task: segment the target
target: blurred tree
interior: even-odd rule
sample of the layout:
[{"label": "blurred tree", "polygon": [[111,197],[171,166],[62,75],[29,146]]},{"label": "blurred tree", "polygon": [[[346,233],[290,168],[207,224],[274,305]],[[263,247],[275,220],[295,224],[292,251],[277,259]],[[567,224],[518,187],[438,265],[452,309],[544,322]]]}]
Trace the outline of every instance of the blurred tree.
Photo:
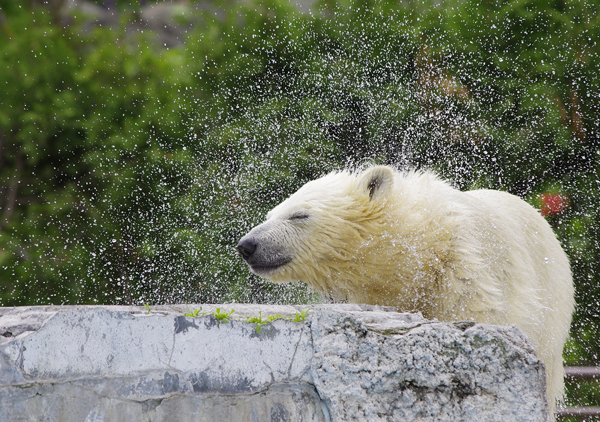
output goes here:
[{"label": "blurred tree", "polygon": [[[0,104],[0,306],[57,303],[112,303],[238,301],[284,302],[313,300],[306,287],[273,285],[249,274],[234,248],[238,238],[259,221],[265,212],[310,179],[342,167],[357,167],[371,162],[433,169],[462,189],[483,187],[511,191],[543,210],[571,258],[579,302],[567,355],[568,361],[599,361],[600,302],[600,80],[600,21],[598,0],[588,1],[371,1],[317,1],[313,14],[301,14],[286,1],[228,2],[214,9],[188,7],[185,44],[164,49],[151,30],[131,26],[145,5],[137,2],[95,2],[98,7],[113,10],[120,25],[92,25],[83,17],[66,17],[63,10],[41,1],[0,1],[0,83],[4,87]],[[586,388],[580,397],[597,394]]]}]

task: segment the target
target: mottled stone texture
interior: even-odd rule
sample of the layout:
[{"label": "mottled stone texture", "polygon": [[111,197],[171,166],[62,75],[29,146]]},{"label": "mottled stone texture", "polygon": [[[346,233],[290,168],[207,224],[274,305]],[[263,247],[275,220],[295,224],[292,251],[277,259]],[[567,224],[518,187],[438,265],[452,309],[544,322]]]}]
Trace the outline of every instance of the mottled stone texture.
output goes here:
[{"label": "mottled stone texture", "polygon": [[[144,307],[58,307],[0,308],[0,415],[10,421],[100,422],[167,421],[274,421],[547,421],[544,371],[527,338],[515,327],[499,327],[470,323],[443,323],[428,321],[415,314],[400,314],[388,309],[359,305],[278,306],[272,305],[203,305],[203,312],[236,310],[228,324],[209,315],[196,318],[182,316],[200,305],[153,307],[149,315]],[[281,314],[290,318],[306,308],[312,309],[304,322],[279,319],[256,330],[255,324],[244,322],[248,316]]]}]

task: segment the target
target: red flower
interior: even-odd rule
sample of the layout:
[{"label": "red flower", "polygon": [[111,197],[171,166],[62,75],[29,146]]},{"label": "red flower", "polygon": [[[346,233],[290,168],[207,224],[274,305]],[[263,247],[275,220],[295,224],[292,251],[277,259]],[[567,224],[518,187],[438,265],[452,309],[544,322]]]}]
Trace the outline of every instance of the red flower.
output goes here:
[{"label": "red flower", "polygon": [[569,199],[565,194],[557,193],[544,193],[540,195],[540,200],[542,204],[541,211],[541,215],[545,217],[551,215],[559,214],[564,210],[568,208],[570,204]]}]

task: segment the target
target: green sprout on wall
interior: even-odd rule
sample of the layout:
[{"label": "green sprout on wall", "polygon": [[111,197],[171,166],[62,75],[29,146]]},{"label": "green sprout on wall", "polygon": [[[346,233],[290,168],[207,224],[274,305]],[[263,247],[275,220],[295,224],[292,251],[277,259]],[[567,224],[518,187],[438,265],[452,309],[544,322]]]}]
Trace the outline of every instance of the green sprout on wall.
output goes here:
[{"label": "green sprout on wall", "polygon": [[259,317],[247,317],[246,322],[256,324],[255,329],[256,333],[260,333],[262,329],[262,325],[270,323],[278,319],[283,319],[288,320],[294,322],[301,322],[305,321],[309,311],[307,308],[306,310],[296,313],[296,318],[289,318],[283,317],[279,314],[272,315],[262,318],[262,313],[263,312],[259,311]]},{"label": "green sprout on wall", "polygon": [[184,316],[194,318],[206,315],[206,312],[201,312],[202,308],[201,306],[200,309],[193,308],[195,309],[192,310],[191,311],[186,303],[186,307],[188,311],[189,312],[184,313]]},{"label": "green sprout on wall", "polygon": [[291,321],[296,322],[302,322],[306,321],[306,317],[308,316],[309,310],[310,309],[306,309],[306,310],[299,312],[296,313],[296,317],[293,319],[291,319]]},{"label": "green sprout on wall", "polygon": [[246,322],[256,324],[255,330],[257,334],[258,332],[259,334],[262,329],[262,325],[271,323],[272,322],[277,319],[279,319],[284,318],[279,314],[273,315],[267,316],[267,317],[263,319],[262,317],[262,313],[263,312],[259,311],[259,316],[257,317],[247,317]]},{"label": "green sprout on wall", "polygon": [[[247,317],[245,322],[256,324],[255,329],[256,333],[260,333],[263,325],[268,324],[278,319],[282,319],[294,322],[305,322],[309,312],[309,308],[303,311],[297,312],[295,318],[290,318],[282,316],[278,313],[274,315],[270,315],[263,318],[262,315],[262,311],[259,311],[259,317]],[[217,307],[215,312],[209,314],[216,318],[219,324],[222,322],[227,324],[231,319],[231,315],[236,311],[232,310],[229,312],[223,312]],[[207,315],[207,312],[201,312],[202,308],[198,309],[190,310],[186,303],[186,305],[188,312],[184,313],[184,316],[194,318]]]},{"label": "green sprout on wall", "polygon": [[232,310],[229,312],[221,312],[220,308],[216,308],[216,310],[214,313],[210,314],[215,317],[219,323],[223,322],[224,323],[228,323],[230,320],[230,316],[236,311]]}]

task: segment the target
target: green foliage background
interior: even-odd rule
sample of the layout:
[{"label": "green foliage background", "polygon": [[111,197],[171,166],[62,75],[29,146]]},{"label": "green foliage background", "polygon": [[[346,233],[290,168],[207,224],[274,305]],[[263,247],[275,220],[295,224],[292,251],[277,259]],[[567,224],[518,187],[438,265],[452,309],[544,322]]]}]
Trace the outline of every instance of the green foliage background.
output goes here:
[{"label": "green foliage background", "polygon": [[[152,30],[130,29],[142,6],[133,2],[94,2],[100,7],[115,3],[121,25],[90,25],[90,17],[68,15],[44,1],[0,0],[0,306],[47,304],[205,302],[293,302],[314,300],[303,285],[273,285],[250,275],[234,249],[238,239],[263,218],[265,212],[307,181],[334,169],[359,166],[369,162],[433,169],[463,189],[484,187],[509,191],[539,206],[541,193],[560,193],[569,197],[569,209],[548,217],[571,259],[577,290],[578,307],[566,356],[569,362],[598,362],[600,350],[600,132],[600,2],[596,1],[492,1],[456,0],[415,2],[330,0],[317,2],[314,14],[300,13],[285,0],[251,1],[198,9],[180,4],[174,10],[174,21],[186,29],[183,44],[165,48]],[[584,388],[578,396],[582,403],[598,401],[595,390]]]}]

